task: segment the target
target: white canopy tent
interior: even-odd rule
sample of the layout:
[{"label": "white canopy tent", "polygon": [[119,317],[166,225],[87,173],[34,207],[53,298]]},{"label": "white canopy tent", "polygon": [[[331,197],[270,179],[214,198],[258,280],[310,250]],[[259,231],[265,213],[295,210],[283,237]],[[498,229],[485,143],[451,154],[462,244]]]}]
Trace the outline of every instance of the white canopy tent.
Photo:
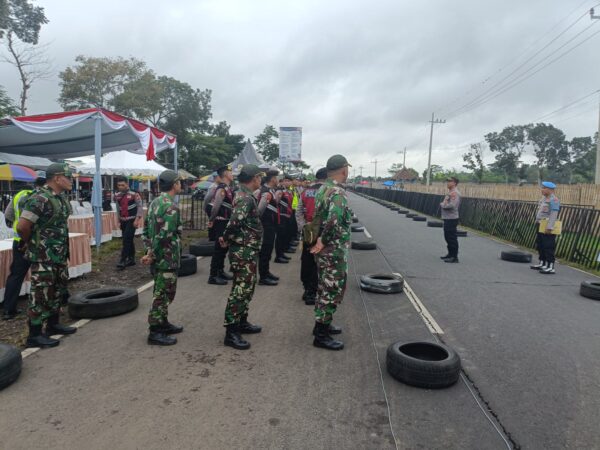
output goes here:
[{"label": "white canopy tent", "polygon": [[[123,150],[109,153],[101,157],[100,172],[101,175],[119,175],[131,177],[132,176],[157,176],[163,171],[167,169],[153,160],[147,160],[145,156],[132,153],[128,151]],[[96,169],[95,161],[85,161],[83,164],[77,165],[76,169],[78,173],[87,174],[94,174]]]},{"label": "white canopy tent", "polygon": [[[242,151],[235,160],[231,163],[232,169],[236,174],[241,170],[241,166],[249,164],[253,164],[258,166],[262,168],[268,168],[269,166],[264,160],[256,151],[250,140],[248,139],[243,150]],[[240,168],[238,171],[238,166]]]},{"label": "white canopy tent", "polygon": [[101,181],[101,155],[119,150],[125,150],[146,156],[146,160],[153,160],[156,153],[168,149],[174,149],[175,170],[177,171],[177,137],[138,121],[101,108],[92,108],[84,110],[33,116],[17,117],[0,120],[0,153],[60,159],[91,155],[95,155],[95,164],[92,200],[95,222],[96,245],[100,247],[101,239],[102,188]]}]

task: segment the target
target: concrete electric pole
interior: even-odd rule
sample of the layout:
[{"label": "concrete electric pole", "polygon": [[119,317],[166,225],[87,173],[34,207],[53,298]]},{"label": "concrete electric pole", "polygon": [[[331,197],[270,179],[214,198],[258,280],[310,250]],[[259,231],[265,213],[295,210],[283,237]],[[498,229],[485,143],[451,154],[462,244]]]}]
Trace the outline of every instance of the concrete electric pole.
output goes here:
[{"label": "concrete electric pole", "polygon": [[[595,184],[600,184],[600,100],[599,103],[599,116],[598,131],[597,140],[596,153],[595,176]],[[594,8],[590,8],[590,16],[591,20],[596,20],[600,19],[600,15],[595,15]]]},{"label": "concrete electric pole", "polygon": [[432,113],[430,134],[429,150],[428,161],[427,171],[426,184],[427,186],[431,185],[431,160],[432,148],[433,130],[434,124],[441,124],[446,123],[446,120],[435,119],[434,114],[435,113]]},{"label": "concrete electric pole", "polygon": [[[374,180],[377,181],[377,166],[378,160],[376,159],[373,161],[370,162],[375,165],[375,169]],[[371,181],[371,188],[373,183]]]}]

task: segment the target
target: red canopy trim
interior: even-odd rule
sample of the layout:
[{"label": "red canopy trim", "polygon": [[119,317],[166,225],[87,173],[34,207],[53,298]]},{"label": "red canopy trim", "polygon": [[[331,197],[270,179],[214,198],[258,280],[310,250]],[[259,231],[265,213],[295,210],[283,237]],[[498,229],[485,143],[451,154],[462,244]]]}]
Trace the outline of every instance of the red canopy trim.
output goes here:
[{"label": "red canopy trim", "polygon": [[154,160],[156,148],[160,146],[164,148],[165,143],[168,148],[173,148],[177,146],[176,137],[162,130],[145,124],[137,120],[100,108],[92,108],[83,110],[30,116],[26,116],[11,118],[12,123],[27,132],[37,134],[47,134],[61,131],[77,124],[91,117],[95,114],[99,114],[103,120],[103,123],[110,128],[116,130],[128,127],[137,138],[139,140],[141,148],[145,151],[147,160]]}]

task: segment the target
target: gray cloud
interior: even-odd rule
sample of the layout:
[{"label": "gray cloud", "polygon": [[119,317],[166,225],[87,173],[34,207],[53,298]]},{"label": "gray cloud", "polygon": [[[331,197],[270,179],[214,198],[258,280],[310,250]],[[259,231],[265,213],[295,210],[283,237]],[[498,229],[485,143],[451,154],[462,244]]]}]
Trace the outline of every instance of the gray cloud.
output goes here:
[{"label": "gray cloud", "polygon": [[[580,4],[579,10],[560,26],[564,27],[596,2],[559,2],[507,0],[496,4],[471,0],[410,2],[406,1],[258,1],[229,0],[158,2],[123,2],[115,0],[85,4],[73,1],[53,2],[46,0],[36,2],[45,7],[50,22],[42,31],[42,41],[52,42],[50,50],[58,71],[72,63],[76,55],[113,56],[137,56],[158,73],[172,76],[200,88],[212,88],[214,120],[227,120],[235,131],[253,138],[267,124],[304,127],[304,158],[315,167],[322,165],[329,154],[345,153],[356,167],[364,165],[364,174],[373,173],[372,159],[379,158],[379,173],[402,158],[396,153],[409,145],[407,164],[422,171],[427,164],[428,121],[432,111],[448,112],[466,102],[465,92],[480,93],[513,68],[497,73],[498,69],[514,61],[533,42],[546,33],[538,48],[562,29],[548,30]],[[485,133],[513,123],[526,123],[599,87],[600,66],[595,61],[599,36],[517,87],[476,109],[436,127],[433,162],[460,169],[465,145],[482,139]],[[33,90],[29,113],[56,111],[59,90],[58,78],[37,84]],[[560,123],[570,115],[556,116],[556,125],[564,129],[568,136],[593,134],[598,120],[591,102],[588,114]],[[19,94],[15,71],[5,65],[0,65],[0,81],[14,98]],[[586,16],[567,36],[573,35],[591,22]],[[493,74],[497,76],[482,86],[481,81]],[[459,96],[460,101],[440,109]]]}]

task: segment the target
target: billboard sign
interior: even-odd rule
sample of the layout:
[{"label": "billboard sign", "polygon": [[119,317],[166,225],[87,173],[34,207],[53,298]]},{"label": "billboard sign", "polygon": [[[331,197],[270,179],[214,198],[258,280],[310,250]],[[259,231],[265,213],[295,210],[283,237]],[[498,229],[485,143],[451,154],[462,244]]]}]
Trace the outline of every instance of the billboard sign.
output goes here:
[{"label": "billboard sign", "polygon": [[295,162],[302,161],[301,151],[302,149],[302,127],[279,127],[279,160],[285,162]]}]

